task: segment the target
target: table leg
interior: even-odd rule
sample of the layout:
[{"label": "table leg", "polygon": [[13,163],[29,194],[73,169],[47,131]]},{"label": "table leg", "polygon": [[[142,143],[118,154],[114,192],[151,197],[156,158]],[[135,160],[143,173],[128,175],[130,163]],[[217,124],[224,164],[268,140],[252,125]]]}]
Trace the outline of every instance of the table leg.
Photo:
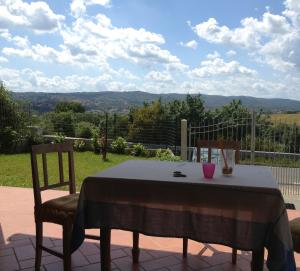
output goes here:
[{"label": "table leg", "polygon": [[137,232],[133,232],[133,246],[132,251],[133,263],[138,263],[139,261],[139,252],[140,254],[139,245],[139,233]]},{"label": "table leg", "polygon": [[111,234],[111,230],[108,228],[101,228],[100,239],[100,251],[101,267],[101,271],[110,271],[111,269],[111,261],[110,252]]},{"label": "table leg", "polygon": [[251,271],[263,271],[264,261],[264,248],[261,249],[257,250],[256,250],[252,252],[252,258],[251,267]]},{"label": "table leg", "polygon": [[183,258],[187,258],[188,243],[188,238],[183,238]]}]

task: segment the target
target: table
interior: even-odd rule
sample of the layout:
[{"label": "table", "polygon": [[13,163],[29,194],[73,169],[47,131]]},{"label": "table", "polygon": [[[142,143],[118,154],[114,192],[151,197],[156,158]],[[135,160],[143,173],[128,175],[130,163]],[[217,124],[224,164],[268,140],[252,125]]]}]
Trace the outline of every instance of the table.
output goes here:
[{"label": "table", "polygon": [[[110,270],[110,229],[117,229],[127,230],[137,233],[142,233],[147,235],[186,238],[205,243],[213,243],[226,245],[237,249],[254,251],[262,261],[262,251],[265,246],[268,250],[267,266],[272,270],[296,270],[291,236],[284,201],[280,191],[268,167],[240,165],[235,166],[233,176],[227,177],[222,175],[220,169],[216,168],[214,179],[208,180],[203,177],[202,168],[199,163],[131,160],[111,168],[93,176],[87,177],[84,181],[81,189],[77,213],[74,225],[72,246],[73,251],[80,246],[84,238],[84,229],[95,228],[101,228],[101,265],[103,270]],[[173,171],[181,171],[186,177],[173,177]],[[252,269],[257,271],[263,267]]]}]

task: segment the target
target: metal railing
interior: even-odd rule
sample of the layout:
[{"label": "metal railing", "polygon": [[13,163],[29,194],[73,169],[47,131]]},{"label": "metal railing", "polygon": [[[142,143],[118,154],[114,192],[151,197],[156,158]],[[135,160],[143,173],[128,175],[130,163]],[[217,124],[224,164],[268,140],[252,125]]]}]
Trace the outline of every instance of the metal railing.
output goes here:
[{"label": "metal railing", "polygon": [[254,113],[242,115],[237,118],[233,116],[226,119],[227,120],[214,118],[210,119],[205,119],[201,122],[196,124],[190,123],[188,129],[188,159],[192,160],[192,150],[196,145],[197,139],[216,140],[223,139],[233,141],[239,141],[241,145],[241,163],[245,164],[264,165],[270,167],[274,176],[278,183],[281,190],[284,194],[295,195],[300,195],[300,127],[295,124],[288,124],[280,121],[274,122],[269,121],[265,116]]}]

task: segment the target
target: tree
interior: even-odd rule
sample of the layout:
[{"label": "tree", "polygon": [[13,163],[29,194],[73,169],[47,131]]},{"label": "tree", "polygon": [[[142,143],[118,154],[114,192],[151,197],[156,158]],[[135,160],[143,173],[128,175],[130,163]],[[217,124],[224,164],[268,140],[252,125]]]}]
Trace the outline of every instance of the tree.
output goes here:
[{"label": "tree", "polygon": [[0,151],[8,152],[12,150],[16,143],[21,140],[23,136],[24,128],[26,127],[26,123],[27,119],[23,110],[21,110],[17,103],[14,101],[5,85],[1,81],[0,86]]},{"label": "tree", "polygon": [[241,100],[232,100],[230,103],[225,105],[219,109],[216,109],[214,114],[216,119],[227,121],[241,119],[247,119],[251,118],[251,114],[249,110],[242,104]]},{"label": "tree", "polygon": [[57,113],[66,112],[70,112],[70,111],[74,113],[83,113],[85,112],[85,108],[84,107],[81,103],[72,101],[71,102],[65,101],[61,102],[59,102],[55,107],[55,112]]},{"label": "tree", "polygon": [[130,115],[129,119],[133,121],[129,128],[129,138],[135,142],[141,142],[148,143],[146,142],[157,143],[164,143],[164,141],[168,132],[168,128],[166,124],[167,118],[168,117],[166,113],[165,107],[160,100],[147,104],[142,107],[133,109],[130,111]]},{"label": "tree", "polygon": [[177,100],[175,100],[167,104],[167,108],[169,116],[178,119],[186,119],[191,123],[193,123],[198,122],[204,118],[206,114],[204,105],[204,101],[202,99],[200,94],[198,95],[192,95],[188,94],[185,100],[181,101]]}]

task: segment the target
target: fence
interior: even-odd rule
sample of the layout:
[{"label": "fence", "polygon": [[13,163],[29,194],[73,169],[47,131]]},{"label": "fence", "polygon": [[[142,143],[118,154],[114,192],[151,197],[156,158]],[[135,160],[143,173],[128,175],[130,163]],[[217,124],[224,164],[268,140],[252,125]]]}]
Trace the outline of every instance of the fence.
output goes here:
[{"label": "fence", "polygon": [[176,146],[179,145],[180,134],[179,127],[179,120],[173,119],[168,119],[153,121],[142,120],[140,121],[132,121],[126,117],[114,114],[113,116],[108,116],[107,121],[107,133],[108,139],[115,139],[120,136],[125,138],[129,143],[140,143],[144,144],[148,148],[152,149],[165,148],[170,148],[176,152]]},{"label": "fence", "polygon": [[94,131],[106,137],[109,143],[110,142],[118,137],[123,137],[131,145],[137,143],[143,143],[148,149],[169,148],[176,152],[176,145],[179,145],[180,132],[179,129],[179,120],[174,119],[150,120],[144,119],[132,121],[128,115],[122,115],[103,113],[90,113],[78,114],[62,113],[50,115],[43,124],[44,128],[44,134],[50,135],[61,134],[70,137],[81,137],[92,138]]},{"label": "fence", "polygon": [[[201,122],[196,124],[190,123],[188,129],[188,139],[187,154],[188,160],[192,160],[193,156],[193,149],[196,145],[197,139],[216,140],[221,139],[235,141],[239,141],[241,145],[241,163],[246,164],[264,165],[270,167],[274,176],[278,183],[281,190],[284,194],[289,194],[300,195],[300,127],[295,124],[291,125],[281,122],[270,122],[264,115],[253,113],[251,114],[246,113],[239,116],[240,117],[231,116],[224,118],[215,118],[205,119]],[[218,161],[218,153],[216,155]]]}]

